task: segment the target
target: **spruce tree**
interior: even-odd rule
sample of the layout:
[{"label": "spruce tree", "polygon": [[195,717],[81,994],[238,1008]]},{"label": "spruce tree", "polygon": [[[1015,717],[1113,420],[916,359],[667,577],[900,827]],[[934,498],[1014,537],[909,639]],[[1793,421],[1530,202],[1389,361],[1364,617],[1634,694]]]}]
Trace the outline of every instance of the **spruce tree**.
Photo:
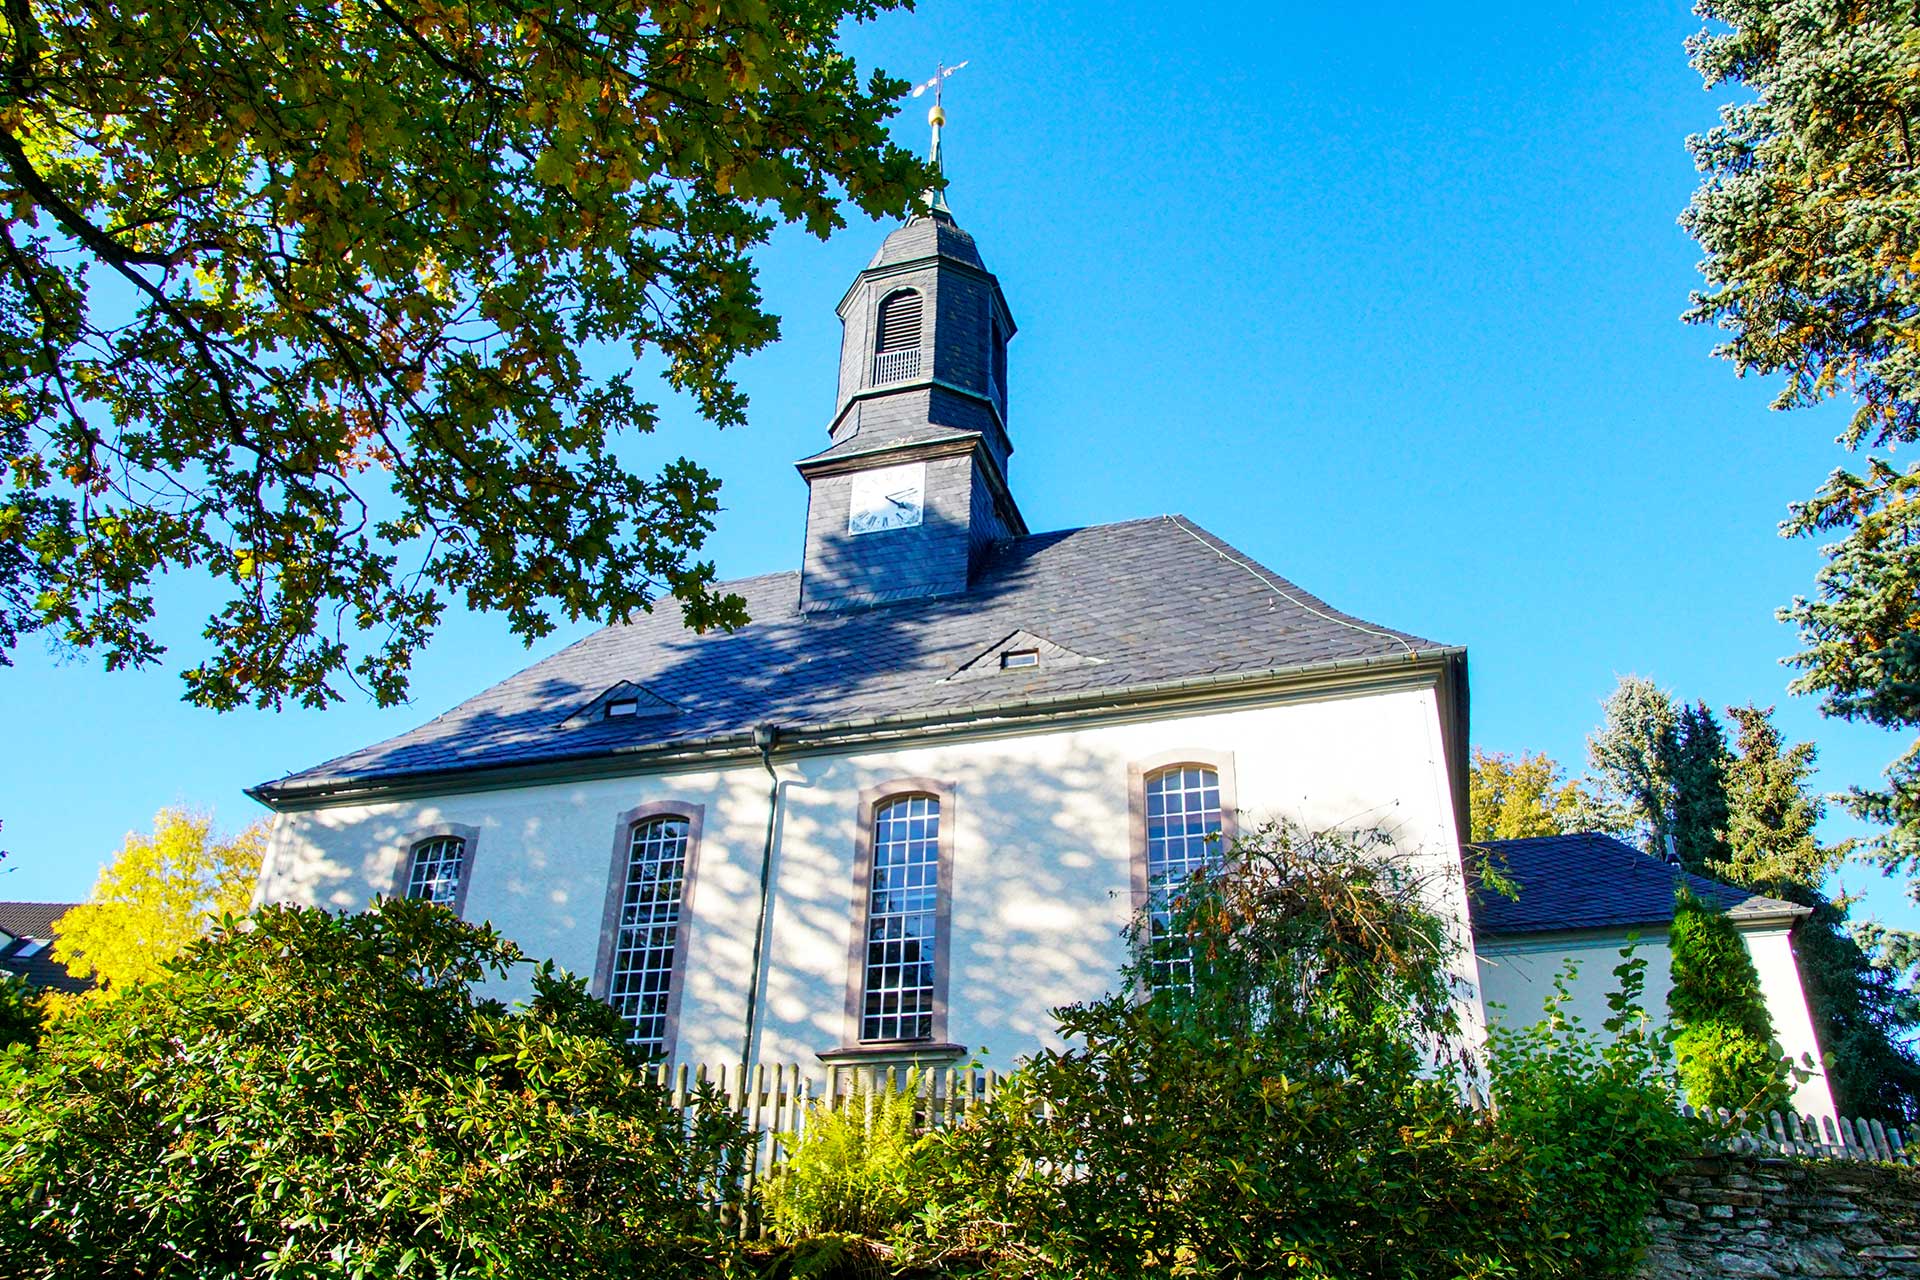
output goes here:
[{"label": "spruce tree", "polygon": [[1794,946],[1816,1034],[1828,1064],[1828,1081],[1841,1114],[1910,1122],[1920,1120],[1920,1060],[1911,1043],[1920,1026],[1920,1002],[1902,980],[1911,965],[1899,963],[1907,936],[1882,929],[1849,928],[1850,898],[1828,898],[1824,886],[1851,854],[1852,844],[1822,845],[1815,832],[1825,806],[1808,790],[1817,755],[1813,743],[1786,744],[1771,718],[1773,708],[1729,707],[1738,738],[1727,776],[1727,859],[1709,867],[1709,873],[1754,891],[1808,906],[1814,913],[1795,929]]},{"label": "spruce tree", "polygon": [[1671,765],[1680,720],[1672,697],[1647,678],[1629,675],[1621,678],[1614,692],[1603,703],[1604,722],[1588,739],[1589,761],[1606,800],[1625,811],[1646,852],[1663,857],[1666,837],[1673,829],[1673,789]]},{"label": "spruce tree", "polygon": [[1666,759],[1662,762],[1670,784],[1673,808],[1670,829],[1674,837],[1675,851],[1683,867],[1698,874],[1711,874],[1710,868],[1725,861],[1729,817],[1728,778],[1731,757],[1720,721],[1703,701],[1680,707],[1675,732],[1665,741]]}]

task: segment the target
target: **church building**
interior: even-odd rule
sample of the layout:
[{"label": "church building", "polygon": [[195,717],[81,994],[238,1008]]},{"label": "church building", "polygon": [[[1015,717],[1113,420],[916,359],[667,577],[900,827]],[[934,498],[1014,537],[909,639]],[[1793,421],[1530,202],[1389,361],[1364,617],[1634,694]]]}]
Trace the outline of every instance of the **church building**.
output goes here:
[{"label": "church building", "polygon": [[799,570],[732,582],[752,621],[733,633],[692,634],[665,612],[601,630],[401,736],[253,789],[277,814],[260,897],[358,910],[383,893],[431,896],[592,980],[645,1044],[680,1062],[946,1063],[974,1056],[1003,1067],[1050,1037],[1052,1007],[1114,990],[1125,955],[1121,931],[1137,904],[1213,856],[1243,826],[1268,818],[1384,827],[1425,875],[1471,955],[1460,848],[1466,811],[1467,690],[1465,651],[1346,615],[1180,515],[1036,534],[1021,515],[1005,376],[1014,315],[975,243],[940,199],[889,236],[843,296],[838,392],[824,448],[796,465],[808,488],[804,554]]},{"label": "church building", "polygon": [[[1019,505],[1005,372],[1015,319],[974,241],[935,194],[924,213],[890,234],[844,295],[837,397],[822,450],[796,463],[809,492],[799,570],[732,582],[752,621],[732,633],[695,634],[665,613],[606,628],[501,682],[409,733],[252,789],[276,815],[259,898],[357,910],[383,894],[431,898],[581,975],[625,1018],[635,1042],[675,1062],[942,1066],[970,1060],[1005,1068],[1053,1037],[1052,1009],[1117,989],[1127,921],[1262,820],[1385,829],[1456,933],[1469,1025],[1510,1012],[1532,1019],[1566,959],[1584,964],[1576,1003],[1600,1008],[1619,945],[1646,931],[1662,999],[1674,870],[1601,836],[1503,849],[1521,872],[1521,903],[1470,902],[1461,851],[1467,835],[1468,693],[1465,651],[1343,613],[1181,515],[1033,533]],[[1818,1053],[1788,943],[1793,907],[1737,894],[1729,898],[1765,973],[1784,1043]],[[1803,1109],[1832,1113],[1823,1078],[1801,1089]]]}]

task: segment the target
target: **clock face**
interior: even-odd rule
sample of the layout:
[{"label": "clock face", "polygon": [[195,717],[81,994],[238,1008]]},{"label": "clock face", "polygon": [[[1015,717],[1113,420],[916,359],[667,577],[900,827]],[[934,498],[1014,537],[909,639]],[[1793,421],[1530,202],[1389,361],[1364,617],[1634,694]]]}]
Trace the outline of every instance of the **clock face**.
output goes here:
[{"label": "clock face", "polygon": [[848,530],[852,535],[920,526],[923,520],[926,465],[922,462],[859,472],[852,477]]}]

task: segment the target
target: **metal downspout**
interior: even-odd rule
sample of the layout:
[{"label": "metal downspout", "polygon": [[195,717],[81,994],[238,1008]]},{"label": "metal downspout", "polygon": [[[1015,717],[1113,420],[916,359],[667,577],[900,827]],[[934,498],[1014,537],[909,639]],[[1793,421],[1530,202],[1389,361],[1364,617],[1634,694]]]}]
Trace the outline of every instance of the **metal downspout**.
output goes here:
[{"label": "metal downspout", "polygon": [[753,740],[770,779],[767,823],[760,876],[758,913],[750,966],[750,984],[747,996],[743,1050],[740,1060],[743,1068],[753,1062],[757,1027],[758,997],[763,980],[762,957],[770,901],[771,865],[779,799],[779,780],[772,761],[772,753],[778,737],[778,726],[771,722],[754,727]]}]

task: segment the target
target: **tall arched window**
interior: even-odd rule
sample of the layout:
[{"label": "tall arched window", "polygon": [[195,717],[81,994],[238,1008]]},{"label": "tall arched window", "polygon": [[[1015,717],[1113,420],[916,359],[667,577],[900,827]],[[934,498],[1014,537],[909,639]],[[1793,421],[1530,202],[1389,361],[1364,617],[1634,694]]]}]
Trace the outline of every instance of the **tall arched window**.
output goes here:
[{"label": "tall arched window", "polygon": [[686,816],[663,815],[632,822],[626,843],[625,872],[606,986],[606,999],[630,1026],[629,1041],[659,1052],[669,1051],[675,983],[682,955],[681,938],[689,872],[690,822]]},{"label": "tall arched window", "polygon": [[922,297],[916,290],[902,289],[887,295],[881,302],[877,316],[873,378],[875,386],[900,381],[919,375],[920,367],[920,351],[922,332]]},{"label": "tall arched window", "polygon": [[1225,858],[1220,776],[1215,768],[1197,764],[1182,764],[1146,775],[1144,784],[1146,885],[1149,914],[1149,986],[1155,990],[1191,985],[1191,962],[1172,926],[1172,909],[1176,898],[1196,873],[1219,867]]},{"label": "tall arched window", "polygon": [[443,835],[419,841],[410,850],[408,874],[404,892],[406,898],[432,902],[458,911],[461,899],[460,889],[466,858],[467,841],[457,836]]},{"label": "tall arched window", "polygon": [[937,1003],[940,918],[940,799],[932,794],[911,794],[888,800],[873,807],[870,875],[868,879],[860,1032],[861,1042],[932,1040],[934,1034]]}]

